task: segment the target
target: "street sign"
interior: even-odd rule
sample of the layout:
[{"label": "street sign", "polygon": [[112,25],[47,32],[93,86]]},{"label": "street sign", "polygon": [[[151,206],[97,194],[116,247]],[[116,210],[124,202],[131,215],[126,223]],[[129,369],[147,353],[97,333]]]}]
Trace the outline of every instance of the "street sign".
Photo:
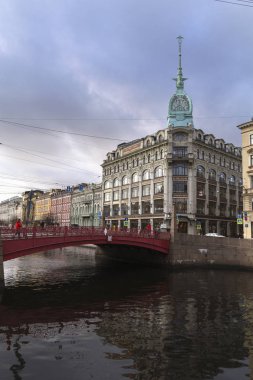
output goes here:
[{"label": "street sign", "polygon": [[128,227],[129,224],[128,220],[124,220],[124,226],[127,227]]},{"label": "street sign", "polygon": [[237,218],[237,223],[238,225],[242,225],[243,223],[243,222],[242,218]]}]

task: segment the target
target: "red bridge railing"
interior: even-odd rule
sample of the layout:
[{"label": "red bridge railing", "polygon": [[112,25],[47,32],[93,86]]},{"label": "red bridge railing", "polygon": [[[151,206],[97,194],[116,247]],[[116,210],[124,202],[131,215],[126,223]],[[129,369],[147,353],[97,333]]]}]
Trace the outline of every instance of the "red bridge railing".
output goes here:
[{"label": "red bridge railing", "polygon": [[[104,229],[97,227],[71,227],[54,226],[45,228],[39,227],[26,227],[22,228],[17,232],[15,228],[3,227],[0,228],[0,235],[3,240],[22,239],[37,238],[41,237],[66,236],[105,236]],[[150,232],[146,230],[130,229],[125,229],[119,230],[107,229],[107,236],[128,237],[153,239],[170,240],[170,232],[161,232],[163,233],[155,232]]]},{"label": "red bridge railing", "polygon": [[0,227],[0,237],[2,241],[3,257],[4,261],[19,257],[36,252],[68,246],[87,244],[92,244],[100,246],[107,245],[126,245],[145,248],[151,250],[165,254],[169,253],[170,236],[169,233],[153,233],[149,231],[133,229],[129,230],[107,230],[105,235],[104,229],[92,227],[62,227],[55,226],[46,228],[38,227],[25,227],[16,232],[15,228]]}]

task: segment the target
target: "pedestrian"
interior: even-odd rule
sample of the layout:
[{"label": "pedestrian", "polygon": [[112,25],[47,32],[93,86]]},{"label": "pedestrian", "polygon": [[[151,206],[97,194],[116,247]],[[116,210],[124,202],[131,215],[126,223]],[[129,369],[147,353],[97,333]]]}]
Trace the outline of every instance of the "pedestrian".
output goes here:
[{"label": "pedestrian", "polygon": [[146,226],[146,230],[149,237],[151,234],[151,225],[149,222]]},{"label": "pedestrian", "polygon": [[105,225],[104,231],[104,235],[107,236],[108,231],[106,226]]},{"label": "pedestrian", "polygon": [[21,228],[22,228],[22,224],[20,219],[18,219],[15,224],[15,237],[17,234],[18,238],[20,238]]}]

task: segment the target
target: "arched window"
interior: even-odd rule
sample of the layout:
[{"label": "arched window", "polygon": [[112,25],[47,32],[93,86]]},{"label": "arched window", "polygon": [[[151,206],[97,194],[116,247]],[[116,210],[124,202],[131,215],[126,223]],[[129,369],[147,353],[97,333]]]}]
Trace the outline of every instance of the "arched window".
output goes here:
[{"label": "arched window", "polygon": [[205,178],[205,168],[203,166],[199,165],[197,167],[197,177]]},{"label": "arched window", "polygon": [[215,170],[211,169],[210,168],[209,175],[209,179],[212,180],[216,180],[216,174]]},{"label": "arched window", "polygon": [[164,175],[163,172],[163,168],[160,166],[159,166],[155,168],[154,175],[155,178],[162,177]]},{"label": "arched window", "polygon": [[219,180],[220,183],[226,183],[226,177],[225,173],[221,172],[223,173],[220,173]]},{"label": "arched window", "polygon": [[174,133],[173,136],[173,140],[176,141],[186,141],[188,139],[188,135],[186,133],[180,132],[176,132],[178,133]]},{"label": "arched window", "polygon": [[104,188],[107,189],[109,189],[111,186],[109,181],[106,181],[104,184]]},{"label": "arched window", "polygon": [[148,147],[151,146],[151,141],[148,139],[146,143],[147,148]]},{"label": "arched window", "polygon": [[118,187],[119,185],[119,179],[117,178],[115,178],[113,182],[113,187]]},{"label": "arched window", "polygon": [[145,180],[149,180],[150,178],[150,171],[149,170],[145,170],[142,175],[142,179]]},{"label": "arched window", "polygon": [[164,157],[164,151],[162,149],[160,152],[160,158],[163,159]]},{"label": "arched window", "polygon": [[160,142],[164,141],[164,137],[161,133],[161,135],[159,135],[158,141]]},{"label": "arched window", "polygon": [[231,185],[235,185],[235,176],[232,175],[229,179],[229,184]]},{"label": "arched window", "polygon": [[139,181],[138,174],[136,173],[135,172],[132,176],[132,182],[135,183]]},{"label": "arched window", "polygon": [[128,184],[128,180],[127,176],[123,176],[122,181],[122,185],[127,185]]}]

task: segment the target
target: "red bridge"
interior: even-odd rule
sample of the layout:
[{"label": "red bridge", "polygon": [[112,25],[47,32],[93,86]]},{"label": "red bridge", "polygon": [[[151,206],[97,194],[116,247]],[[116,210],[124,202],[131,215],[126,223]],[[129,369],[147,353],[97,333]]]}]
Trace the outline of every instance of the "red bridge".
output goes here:
[{"label": "red bridge", "polygon": [[98,246],[111,245],[121,245],[139,247],[166,255],[169,253],[170,236],[169,233],[148,233],[144,231],[131,230],[115,231],[108,230],[107,235],[105,235],[103,229],[90,227],[91,228],[84,227],[70,228],[66,227],[26,228],[22,228],[19,236],[15,234],[15,229],[2,227],[0,231],[3,249],[3,260],[5,261],[31,254],[36,252],[65,247],[70,246],[94,244]]}]

